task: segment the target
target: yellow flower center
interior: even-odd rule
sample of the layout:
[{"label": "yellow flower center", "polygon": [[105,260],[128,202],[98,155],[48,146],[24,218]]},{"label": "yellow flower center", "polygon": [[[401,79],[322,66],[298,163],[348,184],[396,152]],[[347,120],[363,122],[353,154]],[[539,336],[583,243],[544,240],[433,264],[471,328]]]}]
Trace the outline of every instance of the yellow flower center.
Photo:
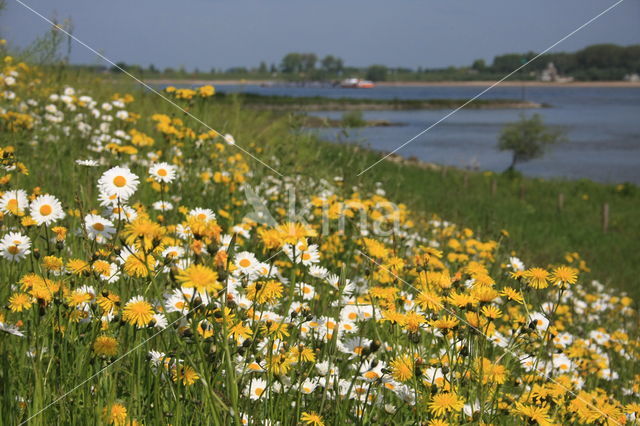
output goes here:
[{"label": "yellow flower center", "polygon": [[8,248],[9,253],[13,255],[15,255],[19,253],[19,249],[17,245],[13,245]]},{"label": "yellow flower center", "polygon": [[18,204],[18,200],[16,199],[12,199],[8,201],[7,206],[8,210],[12,212],[13,212],[17,211],[19,206]]},{"label": "yellow flower center", "polygon": [[250,266],[251,265],[251,261],[250,260],[245,258],[240,260],[239,265],[244,268],[246,268]]},{"label": "yellow flower center", "polygon": [[47,216],[51,214],[53,210],[51,206],[49,205],[42,205],[39,210],[40,214],[44,216]]},{"label": "yellow flower center", "polygon": [[92,227],[97,231],[104,231],[105,227],[103,224],[98,222],[98,223],[93,224]]},{"label": "yellow flower center", "polygon": [[255,389],[255,393],[257,396],[261,396],[264,391],[264,389],[262,388],[257,388]]},{"label": "yellow flower center", "polygon": [[125,177],[121,176],[118,176],[114,178],[113,182],[115,186],[120,187],[120,188],[125,186],[127,183],[127,181]]},{"label": "yellow flower center", "polygon": [[165,175],[166,177],[168,173],[167,173],[166,169],[159,169],[157,172],[158,175],[164,177]]}]

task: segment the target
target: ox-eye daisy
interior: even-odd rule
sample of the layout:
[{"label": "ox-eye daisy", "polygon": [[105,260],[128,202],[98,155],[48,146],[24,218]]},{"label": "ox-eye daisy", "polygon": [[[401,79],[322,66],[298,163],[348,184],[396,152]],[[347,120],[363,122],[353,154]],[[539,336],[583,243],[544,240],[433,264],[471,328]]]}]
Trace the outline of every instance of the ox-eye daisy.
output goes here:
[{"label": "ox-eye daisy", "polygon": [[244,251],[239,253],[235,257],[235,265],[238,269],[238,273],[239,272],[246,274],[251,274],[255,272],[260,263],[256,258],[254,254],[248,251]]},{"label": "ox-eye daisy", "polygon": [[101,243],[112,237],[116,230],[114,226],[113,222],[98,215],[93,214],[89,214],[85,216],[85,228],[90,239],[95,240]]},{"label": "ox-eye daisy", "polygon": [[176,167],[165,162],[161,162],[150,167],[149,172],[151,176],[156,182],[163,183],[171,183],[175,179],[176,175]]},{"label": "ox-eye daisy", "polygon": [[0,256],[1,256],[8,260],[17,262],[25,258],[30,253],[31,241],[28,237],[21,234],[20,233],[10,232],[0,240]]},{"label": "ox-eye daisy", "polygon": [[31,216],[38,225],[44,224],[49,225],[54,222],[65,217],[65,214],[61,204],[54,196],[46,194],[37,197],[36,199],[32,201],[30,206]]},{"label": "ox-eye daisy", "polygon": [[216,219],[216,215],[215,214],[211,209],[199,208],[195,208],[191,210],[190,210],[188,214],[188,216],[192,216],[199,220],[208,221],[212,221]]},{"label": "ox-eye daisy", "polygon": [[8,214],[12,214],[17,216],[21,216],[24,214],[24,210],[28,205],[28,200],[26,191],[19,189],[5,192],[0,199],[0,209],[3,213]]},{"label": "ox-eye daisy", "polygon": [[106,171],[101,177],[98,182],[98,186],[101,192],[105,193],[109,196],[115,196],[123,200],[128,199],[136,190],[140,179],[126,167],[121,167],[117,166]]}]

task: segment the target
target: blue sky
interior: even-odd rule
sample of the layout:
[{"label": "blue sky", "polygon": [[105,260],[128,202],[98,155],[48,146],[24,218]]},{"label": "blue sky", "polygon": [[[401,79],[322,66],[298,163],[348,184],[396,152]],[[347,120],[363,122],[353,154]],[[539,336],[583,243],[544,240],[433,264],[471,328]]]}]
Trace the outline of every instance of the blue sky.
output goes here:
[{"label": "blue sky", "polygon": [[[319,55],[332,54],[342,57],[348,65],[362,66],[377,63],[393,66],[421,67],[439,67],[470,64],[476,58],[492,59],[495,55],[510,52],[541,51],[611,5],[614,0],[290,0],[21,0],[48,17],[71,18],[76,36],[113,60],[148,65],[209,69],[236,66],[256,66],[261,60],[276,64],[284,54],[294,51],[314,52]],[[610,42],[621,44],[640,43],[640,0],[626,0],[613,10],[557,47],[553,51],[573,51],[590,44]],[[0,17],[0,34],[16,46],[24,46],[48,29],[48,24],[13,0],[6,0],[7,8]],[[95,56],[79,45],[74,45],[71,58],[74,63],[99,63]]]}]

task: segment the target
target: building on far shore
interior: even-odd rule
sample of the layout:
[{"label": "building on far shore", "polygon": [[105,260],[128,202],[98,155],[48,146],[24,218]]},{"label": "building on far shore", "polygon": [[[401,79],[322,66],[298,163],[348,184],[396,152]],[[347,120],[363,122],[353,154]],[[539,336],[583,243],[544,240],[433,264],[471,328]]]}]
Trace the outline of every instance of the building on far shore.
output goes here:
[{"label": "building on far shore", "polygon": [[634,73],[632,74],[628,74],[624,76],[623,80],[628,82],[632,82],[635,83],[640,82],[640,76],[638,73]]},{"label": "building on far shore", "polygon": [[573,81],[573,77],[565,77],[560,75],[555,66],[553,62],[549,62],[546,67],[541,73],[538,80],[545,82],[550,82],[565,83]]}]

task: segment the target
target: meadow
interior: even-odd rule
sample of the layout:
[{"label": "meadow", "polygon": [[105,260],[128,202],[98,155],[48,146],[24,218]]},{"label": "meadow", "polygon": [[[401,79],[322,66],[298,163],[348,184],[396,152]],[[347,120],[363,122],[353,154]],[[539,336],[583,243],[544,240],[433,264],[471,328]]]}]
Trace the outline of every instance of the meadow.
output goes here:
[{"label": "meadow", "polygon": [[[0,403],[2,424],[252,424],[310,425],[377,424],[634,424],[640,411],[638,314],[632,296],[638,296],[637,205],[640,196],[632,185],[609,186],[586,182],[545,181],[386,161],[358,176],[381,156],[358,147],[331,145],[302,130],[298,115],[247,109],[238,98],[219,102],[212,86],[150,93],[128,83],[63,68],[42,70],[3,53],[0,108],[2,176],[0,252]],[[599,212],[604,202],[610,206],[611,220],[605,233]]]}]

